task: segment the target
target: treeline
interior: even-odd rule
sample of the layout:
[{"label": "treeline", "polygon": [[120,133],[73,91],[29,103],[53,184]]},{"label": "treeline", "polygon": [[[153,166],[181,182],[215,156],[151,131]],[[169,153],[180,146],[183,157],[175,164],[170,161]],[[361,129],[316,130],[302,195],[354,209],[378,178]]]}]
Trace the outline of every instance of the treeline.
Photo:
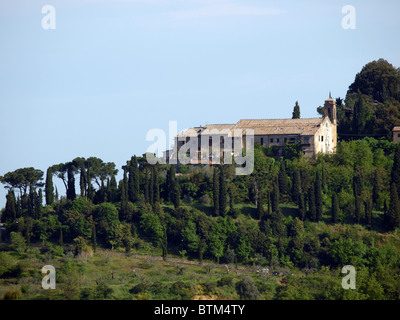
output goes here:
[{"label": "treeline", "polygon": [[[255,171],[249,176],[234,176],[234,166],[195,166],[149,165],[144,157],[133,156],[123,167],[123,179],[116,181],[118,171],[113,163],[106,163],[97,158],[80,158],[48,168],[45,180],[43,171],[32,168],[19,169],[4,175],[1,180],[9,189],[6,206],[1,217],[9,234],[20,234],[24,243],[40,242],[61,248],[66,244],[75,246],[77,254],[90,246],[94,251],[98,245],[109,248],[124,247],[128,252],[133,248],[139,248],[147,242],[160,249],[164,257],[170,252],[178,253],[202,260],[206,258],[227,262],[255,262],[299,268],[318,268],[324,265],[333,266],[353,260],[362,261],[369,252],[356,250],[361,244],[348,237],[345,243],[337,236],[310,232],[310,223],[363,225],[368,229],[384,232],[398,228],[400,223],[399,191],[400,179],[400,146],[386,141],[367,138],[362,140],[340,143],[336,154],[320,155],[313,159],[296,158],[292,159],[266,157],[266,150],[259,145],[255,147]],[[65,195],[61,196],[53,184],[54,177],[61,179],[65,187]],[[74,181],[79,176],[79,184]],[[79,185],[79,193],[74,189]]]}]

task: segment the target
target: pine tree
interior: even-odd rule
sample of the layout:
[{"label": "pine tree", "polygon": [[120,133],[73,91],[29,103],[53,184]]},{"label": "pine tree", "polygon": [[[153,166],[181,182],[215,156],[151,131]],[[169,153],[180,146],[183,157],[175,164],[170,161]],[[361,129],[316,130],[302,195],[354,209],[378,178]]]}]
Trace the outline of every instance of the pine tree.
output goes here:
[{"label": "pine tree", "polygon": [[223,166],[220,166],[219,171],[219,200],[220,204],[219,205],[220,215],[225,216],[227,203],[227,190],[225,178],[224,170]]},{"label": "pine tree", "polygon": [[332,223],[337,223],[338,219],[339,212],[339,208],[337,194],[334,192],[332,195],[332,204],[331,209]]},{"label": "pine tree", "polygon": [[220,190],[219,183],[219,173],[217,168],[215,167],[214,166],[213,177],[213,196],[214,210],[214,214],[215,216],[219,216],[220,214],[220,203],[219,194]]},{"label": "pine tree", "polygon": [[300,107],[297,100],[295,103],[294,109],[293,107],[292,119],[300,119]]},{"label": "pine tree", "polygon": [[48,205],[52,205],[54,202],[54,188],[52,178],[52,167],[49,167],[47,170],[46,177],[45,188],[45,192],[46,204]]}]

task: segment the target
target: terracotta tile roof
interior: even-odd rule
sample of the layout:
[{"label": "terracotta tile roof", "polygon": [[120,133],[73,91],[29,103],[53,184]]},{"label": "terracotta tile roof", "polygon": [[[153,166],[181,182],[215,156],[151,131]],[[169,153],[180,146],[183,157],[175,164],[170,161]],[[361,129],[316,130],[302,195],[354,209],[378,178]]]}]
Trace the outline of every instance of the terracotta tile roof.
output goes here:
[{"label": "terracotta tile roof", "polygon": [[177,135],[177,137],[193,137],[199,134],[210,135],[215,129],[215,133],[232,135],[234,130],[240,130],[244,131],[247,129],[254,129],[254,135],[314,135],[319,128],[324,119],[321,117],[319,118],[291,119],[241,119],[235,124],[213,124],[202,127],[197,127],[191,128]]},{"label": "terracotta tile roof", "polygon": [[393,129],[393,131],[400,131],[400,126],[395,126]]},{"label": "terracotta tile roof", "polygon": [[298,135],[314,135],[325,118],[319,118],[293,119],[243,119],[239,121],[233,129],[254,129],[254,134],[257,135],[291,135],[289,134]]}]

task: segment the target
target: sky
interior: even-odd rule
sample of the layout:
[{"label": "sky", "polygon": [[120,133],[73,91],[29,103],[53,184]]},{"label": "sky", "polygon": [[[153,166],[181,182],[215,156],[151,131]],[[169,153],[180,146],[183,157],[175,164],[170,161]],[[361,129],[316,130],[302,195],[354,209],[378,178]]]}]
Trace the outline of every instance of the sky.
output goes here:
[{"label": "sky", "polygon": [[[302,118],[318,117],[316,110],[332,92],[332,97],[344,97],[355,76],[369,62],[383,58],[400,68],[399,18],[400,4],[399,0],[320,0],[316,1],[220,0],[0,0],[0,175],[25,167],[34,167],[45,172],[50,165],[71,161],[77,157],[97,157],[106,162],[114,162],[119,170],[134,155],[143,155],[154,141],[146,141],[146,134],[153,129],[168,131],[170,121],[177,121],[178,132],[193,126],[217,123],[235,123],[241,119],[270,119],[291,118],[294,102],[299,101]],[[0,208],[4,208],[6,190],[0,185]],[[65,192],[64,186],[58,183],[60,195]],[[341,11],[349,4],[355,11]],[[44,10],[49,4],[55,11]]]}]

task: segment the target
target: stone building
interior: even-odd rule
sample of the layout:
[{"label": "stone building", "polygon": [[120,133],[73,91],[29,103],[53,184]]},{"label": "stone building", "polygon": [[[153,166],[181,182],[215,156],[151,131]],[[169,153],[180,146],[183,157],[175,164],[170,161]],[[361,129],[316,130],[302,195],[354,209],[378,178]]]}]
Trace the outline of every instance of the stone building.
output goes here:
[{"label": "stone building", "polygon": [[[175,137],[175,152],[170,150],[166,153],[170,159],[177,156],[177,152],[183,147],[188,157],[192,158],[190,163],[219,163],[220,159],[225,157],[226,153],[233,154],[235,151],[235,143],[239,143],[243,151],[246,149],[246,142],[258,143],[266,147],[273,147],[277,156],[283,155],[287,144],[291,143],[301,145],[301,151],[304,156],[311,157],[319,153],[334,153],[337,145],[337,131],[336,102],[330,95],[324,105],[324,116],[317,118],[293,119],[244,119],[240,120],[235,124],[214,124],[196,127],[191,128],[179,134]],[[190,149],[193,153],[188,153]]]},{"label": "stone building", "polygon": [[393,142],[395,143],[399,143],[400,141],[400,126],[395,126],[393,129]]}]

